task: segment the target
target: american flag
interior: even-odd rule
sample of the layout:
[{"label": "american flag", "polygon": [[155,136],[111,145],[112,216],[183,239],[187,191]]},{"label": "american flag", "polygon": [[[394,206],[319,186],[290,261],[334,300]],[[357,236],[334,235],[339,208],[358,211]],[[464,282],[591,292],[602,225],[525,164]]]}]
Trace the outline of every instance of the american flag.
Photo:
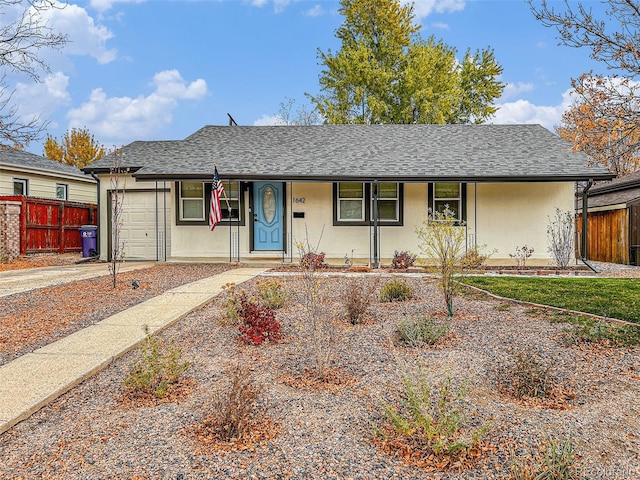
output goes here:
[{"label": "american flag", "polygon": [[214,174],[211,194],[209,222],[210,230],[213,231],[215,227],[220,221],[222,218],[222,212],[220,203],[221,197],[224,193],[224,188],[218,174],[217,167],[214,167]]}]

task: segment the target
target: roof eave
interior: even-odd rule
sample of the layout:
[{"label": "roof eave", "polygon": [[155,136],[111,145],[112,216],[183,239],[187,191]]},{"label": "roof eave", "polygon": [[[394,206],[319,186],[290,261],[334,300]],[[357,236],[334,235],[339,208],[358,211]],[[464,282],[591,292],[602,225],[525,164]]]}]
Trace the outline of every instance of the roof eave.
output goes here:
[{"label": "roof eave", "polygon": [[[325,182],[348,181],[371,182],[375,181],[411,183],[436,181],[441,182],[465,182],[469,183],[508,182],[571,182],[591,180],[610,180],[614,174],[583,174],[561,175],[531,175],[511,176],[489,175],[478,176],[452,175],[443,176],[423,175],[381,175],[377,176],[340,175],[260,175],[233,173],[227,172],[226,178],[245,181],[278,181]],[[137,180],[154,181],[205,180],[210,179],[211,175],[203,174],[166,174],[141,172],[132,174]]]}]

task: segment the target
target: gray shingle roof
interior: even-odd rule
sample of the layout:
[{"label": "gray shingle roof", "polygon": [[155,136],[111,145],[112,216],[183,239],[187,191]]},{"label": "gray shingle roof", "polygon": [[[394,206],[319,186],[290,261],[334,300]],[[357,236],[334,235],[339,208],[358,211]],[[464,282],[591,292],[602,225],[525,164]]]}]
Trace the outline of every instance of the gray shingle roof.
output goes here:
[{"label": "gray shingle roof", "polygon": [[[222,177],[244,180],[265,179],[300,180],[333,179],[418,181],[455,179],[468,181],[513,180],[550,180],[607,179],[612,177],[602,166],[587,166],[587,156],[571,151],[569,144],[539,125],[322,125],[318,126],[206,126],[185,139],[178,141],[135,142],[123,148],[122,164],[136,170],[138,178],[160,179],[211,178],[214,161]],[[85,171],[107,172],[111,161],[107,156],[87,167]]]},{"label": "gray shingle roof", "polygon": [[37,155],[29,152],[5,148],[0,148],[0,165],[15,166],[27,168],[54,173],[60,175],[75,177],[79,177],[85,180],[93,180],[81,170],[73,166],[57,162],[46,157]]},{"label": "gray shingle roof", "polygon": [[640,200],[640,171],[617,178],[612,181],[596,185],[590,189],[588,193],[589,199],[589,207],[599,207],[612,205],[638,203]]}]

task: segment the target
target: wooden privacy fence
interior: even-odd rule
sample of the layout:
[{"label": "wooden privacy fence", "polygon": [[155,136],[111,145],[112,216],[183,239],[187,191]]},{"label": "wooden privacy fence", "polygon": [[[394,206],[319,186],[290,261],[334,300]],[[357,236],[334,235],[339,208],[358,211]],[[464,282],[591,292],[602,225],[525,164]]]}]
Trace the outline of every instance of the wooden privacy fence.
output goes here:
[{"label": "wooden privacy fence", "polygon": [[51,252],[58,253],[78,252],[82,250],[82,242],[79,229],[83,225],[97,225],[98,212],[96,204],[90,204],[66,201],[22,196],[0,196],[0,201],[20,202],[19,227],[19,233],[20,255]]},{"label": "wooden privacy fence", "polygon": [[[587,259],[597,261],[624,264],[629,264],[630,243],[629,242],[629,213],[628,209],[619,209],[615,210],[611,210],[588,213],[588,224]],[[582,215],[578,214],[576,220],[576,230],[581,236],[582,226]]]}]

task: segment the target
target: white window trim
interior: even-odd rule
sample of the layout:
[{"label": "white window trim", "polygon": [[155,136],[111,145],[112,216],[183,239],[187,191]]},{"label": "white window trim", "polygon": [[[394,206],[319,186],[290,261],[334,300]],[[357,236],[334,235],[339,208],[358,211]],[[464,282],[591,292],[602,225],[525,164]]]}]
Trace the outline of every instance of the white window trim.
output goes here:
[{"label": "white window trim", "polygon": [[[436,206],[436,202],[448,202],[450,207],[453,202],[457,203],[458,209],[458,215],[456,219],[458,222],[462,221],[462,182],[434,182],[432,190],[432,200],[433,210],[437,212]],[[458,183],[459,197],[436,197],[436,185],[439,183]]]},{"label": "white window trim", "polygon": [[[365,203],[366,191],[365,184],[361,182],[338,182],[337,187],[337,200],[338,204],[337,206],[338,210],[337,219],[338,222],[361,222],[365,221]],[[361,218],[342,218],[342,211],[341,207],[343,199],[345,201],[360,201],[362,205],[361,212]],[[361,183],[362,187],[362,197],[340,197],[340,183]]]},{"label": "white window trim", "polygon": [[[69,190],[69,185],[67,184],[61,183],[57,183],[56,186],[56,199],[63,200],[68,200]],[[63,188],[64,192],[64,196],[62,198],[58,196],[58,190],[59,188]]]},{"label": "white window trim", "polygon": [[[202,195],[200,198],[196,197],[182,197],[182,186],[184,182],[180,181],[179,184],[179,195],[180,221],[189,221],[200,222],[205,220],[205,182],[201,182],[203,187],[202,190]],[[184,200],[192,201],[201,200],[202,204],[201,215],[199,218],[195,217],[184,217]],[[194,183],[199,183],[197,182],[191,182]]]},{"label": "white window trim", "polygon": [[[243,221],[242,198],[243,193],[241,186],[237,181],[221,180],[225,190],[226,200],[224,195],[221,201],[223,217],[220,223],[229,223],[233,224],[240,223],[244,225]],[[199,198],[193,197],[182,197],[182,184],[186,182],[199,183],[188,179],[187,181],[180,181],[176,182],[178,191],[178,220],[188,225],[190,221],[197,225],[208,221],[211,182],[202,182],[203,186],[203,196],[202,198],[203,206],[202,218],[188,217],[185,218],[183,201],[188,200],[196,200]],[[237,201],[237,210],[239,217],[233,217],[229,220],[228,213],[228,208],[226,202],[227,198],[231,205],[233,201]],[[231,190],[230,184],[237,184],[238,197],[229,197]]]},{"label": "white window trim", "polygon": [[21,184],[23,187],[23,195],[28,196],[28,183],[29,183],[27,179],[15,178],[13,178],[13,183],[14,189],[15,191],[15,184]]}]

